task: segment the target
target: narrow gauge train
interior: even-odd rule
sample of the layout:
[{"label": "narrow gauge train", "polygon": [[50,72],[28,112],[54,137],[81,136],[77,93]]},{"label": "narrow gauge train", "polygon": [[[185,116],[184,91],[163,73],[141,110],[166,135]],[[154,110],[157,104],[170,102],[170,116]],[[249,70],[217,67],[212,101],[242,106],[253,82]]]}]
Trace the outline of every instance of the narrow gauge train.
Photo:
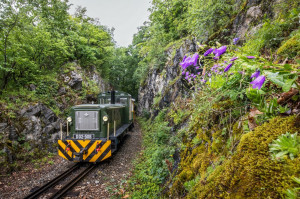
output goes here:
[{"label": "narrow gauge train", "polygon": [[128,93],[117,91],[112,91],[98,94],[98,104],[84,104],[75,106],[71,108],[70,115],[67,119],[67,135],[65,139],[61,138],[58,142],[58,154],[62,157],[70,161],[77,162],[100,162],[110,157],[112,153],[116,151],[119,144],[125,133],[133,127],[133,119],[134,101]]}]

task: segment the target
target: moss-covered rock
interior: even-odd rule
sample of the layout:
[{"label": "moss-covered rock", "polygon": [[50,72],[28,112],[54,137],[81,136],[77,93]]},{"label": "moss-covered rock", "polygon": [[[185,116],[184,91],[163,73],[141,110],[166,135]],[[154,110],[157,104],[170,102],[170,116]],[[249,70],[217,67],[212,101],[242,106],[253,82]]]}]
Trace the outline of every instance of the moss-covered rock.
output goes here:
[{"label": "moss-covered rock", "polygon": [[279,162],[272,160],[269,151],[269,144],[280,135],[285,133],[288,131],[292,133],[299,131],[299,127],[295,127],[295,116],[292,116],[284,118],[277,117],[257,128],[253,131],[243,135],[236,151],[231,158],[227,158],[222,165],[218,166],[206,180],[207,181],[199,181],[190,191],[187,198],[279,198],[283,197],[286,190],[295,186],[295,185],[291,177],[300,175],[300,157],[284,162]]}]

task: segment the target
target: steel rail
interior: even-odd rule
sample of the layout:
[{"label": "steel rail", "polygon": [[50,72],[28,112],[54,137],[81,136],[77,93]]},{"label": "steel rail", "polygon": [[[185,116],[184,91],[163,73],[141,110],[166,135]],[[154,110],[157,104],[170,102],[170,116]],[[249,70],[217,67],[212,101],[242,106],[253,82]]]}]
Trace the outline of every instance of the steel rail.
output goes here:
[{"label": "steel rail", "polygon": [[47,190],[55,185],[64,178],[68,175],[75,170],[79,168],[80,164],[75,164],[74,166],[67,170],[63,173],[56,177],[52,180],[47,183],[35,191],[27,195],[24,199],[31,199],[36,198],[42,194]]},{"label": "steel rail", "polygon": [[82,179],[97,166],[97,164],[93,164],[91,165],[84,170],[74,178],[71,180],[63,187],[55,193],[52,195],[51,196],[49,199],[56,199],[60,198],[75,185]]}]

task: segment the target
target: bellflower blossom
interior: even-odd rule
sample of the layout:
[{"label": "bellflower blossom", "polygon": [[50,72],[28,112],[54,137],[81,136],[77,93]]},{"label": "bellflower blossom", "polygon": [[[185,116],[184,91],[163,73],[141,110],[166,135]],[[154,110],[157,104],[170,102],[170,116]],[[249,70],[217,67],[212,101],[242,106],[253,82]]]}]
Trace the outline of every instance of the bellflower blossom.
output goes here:
[{"label": "bellflower blossom", "polygon": [[215,50],[212,48],[208,49],[204,54],[204,56],[207,56],[213,52]]},{"label": "bellflower blossom", "polygon": [[247,56],[248,59],[255,59],[255,56]]},{"label": "bellflower blossom", "polygon": [[214,53],[216,57],[218,57],[225,53],[227,48],[226,46],[223,46],[217,49],[215,49],[213,53]]},{"label": "bellflower blossom", "polygon": [[239,37],[233,39],[233,44],[236,45],[239,39]]},{"label": "bellflower blossom", "polygon": [[260,71],[259,70],[255,70],[257,71],[255,72],[251,75],[251,78],[256,78],[260,75]]},{"label": "bellflower blossom", "polygon": [[239,58],[237,57],[232,57],[234,58],[230,59],[230,61],[234,61]]},{"label": "bellflower blossom", "polygon": [[192,58],[192,63],[195,67],[197,64],[197,63],[199,56],[197,53],[195,53]]},{"label": "bellflower blossom", "polygon": [[233,64],[234,63],[229,63],[231,64],[228,64],[224,70],[224,72],[226,72],[230,69]]},{"label": "bellflower blossom", "polygon": [[183,70],[185,70],[188,66],[192,65],[196,66],[197,65],[197,61],[199,56],[196,52],[193,56],[194,57],[188,57],[186,58],[185,56],[182,62],[179,64],[181,65]]},{"label": "bellflower blossom", "polygon": [[253,81],[249,83],[253,85],[253,88],[261,89],[261,88],[265,81],[265,76],[261,75],[262,76],[259,76]]},{"label": "bellflower blossom", "polygon": [[191,57],[187,57],[187,58],[183,60],[180,64],[181,65],[183,70],[184,70],[190,65],[192,64],[189,64],[192,58]]}]

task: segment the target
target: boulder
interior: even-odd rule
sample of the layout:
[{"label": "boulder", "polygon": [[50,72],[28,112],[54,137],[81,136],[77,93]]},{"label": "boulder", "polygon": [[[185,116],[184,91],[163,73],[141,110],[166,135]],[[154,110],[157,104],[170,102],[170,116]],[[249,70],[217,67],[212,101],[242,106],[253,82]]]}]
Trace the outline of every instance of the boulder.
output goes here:
[{"label": "boulder", "polygon": [[33,91],[36,90],[36,86],[34,84],[30,84],[29,86],[29,90]]},{"label": "boulder", "polygon": [[66,88],[64,87],[60,87],[58,91],[58,95],[62,95],[66,94]]},{"label": "boulder", "polygon": [[60,130],[60,122],[61,122],[52,110],[47,107],[43,104],[37,104],[33,106],[31,106],[26,109],[21,110],[23,123],[24,127],[21,132],[25,136],[27,140],[33,140],[38,144],[46,144],[53,143],[56,141],[52,139],[51,140],[52,134],[54,134]]},{"label": "boulder", "polygon": [[76,71],[71,71],[70,80],[68,83],[68,85],[72,88],[76,90],[81,90],[82,88],[82,78],[80,74],[75,72]]}]

